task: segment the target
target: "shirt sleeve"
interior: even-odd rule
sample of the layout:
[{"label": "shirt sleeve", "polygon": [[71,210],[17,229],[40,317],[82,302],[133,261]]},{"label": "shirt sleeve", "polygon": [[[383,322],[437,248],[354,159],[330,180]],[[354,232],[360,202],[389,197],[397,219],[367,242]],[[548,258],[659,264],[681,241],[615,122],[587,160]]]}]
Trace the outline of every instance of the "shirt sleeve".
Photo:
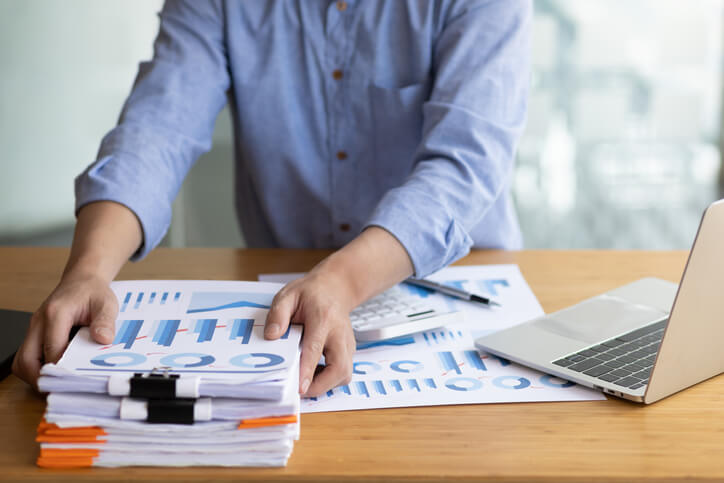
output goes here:
[{"label": "shirt sleeve", "polygon": [[229,79],[225,48],[222,6],[216,1],[181,1],[167,0],[160,14],[160,29],[154,45],[154,55],[152,61],[141,63],[132,91],[123,108],[118,125],[106,135],[102,141],[97,160],[75,179],[76,211],[90,202],[105,200],[115,201],[129,208],[139,219],[143,233],[143,244],[132,259],[141,259],[161,241],[170,224],[172,203],[188,171],[199,156],[210,149],[215,120],[226,101]]},{"label": "shirt sleeve", "polygon": [[512,174],[515,146],[525,123],[529,85],[531,0],[489,0],[481,2],[466,0],[451,7],[433,50],[433,84],[429,99],[423,106],[423,125],[422,140],[415,154],[415,168],[403,184],[385,193],[366,225],[380,226],[397,238],[406,249],[413,263],[416,276],[421,277],[440,269],[467,254],[473,242],[469,233],[504,192]]}]

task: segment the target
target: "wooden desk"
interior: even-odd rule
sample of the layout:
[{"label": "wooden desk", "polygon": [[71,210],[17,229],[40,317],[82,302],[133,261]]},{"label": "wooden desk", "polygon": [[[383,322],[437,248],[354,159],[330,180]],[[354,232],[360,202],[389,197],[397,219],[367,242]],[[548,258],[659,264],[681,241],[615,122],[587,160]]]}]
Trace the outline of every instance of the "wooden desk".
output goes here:
[{"label": "wooden desk", "polygon": [[[44,401],[13,376],[0,384],[0,480],[95,481],[206,481],[213,480],[260,481],[359,481],[414,480],[437,481],[636,481],[724,480],[724,378],[718,377],[648,407],[617,400],[586,402],[505,404],[379,410],[303,415],[302,434],[286,469],[135,468],[50,471],[34,467],[37,450],[33,432],[44,408]],[[685,252],[605,252],[525,251],[521,252],[477,252],[464,259],[462,264],[517,263],[547,312],[640,277],[651,275],[677,281],[687,258]],[[321,251],[168,249],[156,251],[146,261],[125,267],[121,278],[176,278],[255,279],[258,272],[305,271],[326,254]],[[0,307],[33,311],[56,283],[67,252],[61,249],[0,248]]]}]

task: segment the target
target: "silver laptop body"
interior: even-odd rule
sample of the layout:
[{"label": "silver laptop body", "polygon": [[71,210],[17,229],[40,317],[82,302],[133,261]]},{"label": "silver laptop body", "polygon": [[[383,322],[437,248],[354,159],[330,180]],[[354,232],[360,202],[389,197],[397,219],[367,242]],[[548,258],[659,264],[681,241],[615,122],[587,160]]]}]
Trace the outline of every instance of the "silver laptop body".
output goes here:
[{"label": "silver laptop body", "polygon": [[[649,404],[704,380],[724,372],[724,289],[724,200],[718,200],[705,210],[679,286],[671,282],[654,278],[642,279],[581,302],[568,308],[477,339],[476,346],[482,350],[606,393],[630,400]],[[645,366],[643,361],[651,361],[651,366]]]}]

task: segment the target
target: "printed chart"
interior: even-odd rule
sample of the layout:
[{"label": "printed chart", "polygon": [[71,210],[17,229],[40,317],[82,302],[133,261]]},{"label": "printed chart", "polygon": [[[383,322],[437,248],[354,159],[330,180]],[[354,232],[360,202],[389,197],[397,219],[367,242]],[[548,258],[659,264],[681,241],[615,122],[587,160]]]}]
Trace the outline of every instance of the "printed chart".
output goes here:
[{"label": "printed chart", "polygon": [[[59,364],[85,374],[104,374],[162,369],[175,373],[225,374],[230,375],[268,373],[291,367],[297,354],[301,331],[300,326],[291,326],[281,338],[275,341],[266,341],[263,336],[263,328],[268,309],[279,285],[243,282],[116,282],[111,286],[121,302],[115,337],[110,345],[104,346],[91,341],[87,331],[81,331],[72,342]],[[228,287],[239,287],[228,291]]]},{"label": "printed chart", "polygon": [[531,319],[544,313],[516,265],[448,267],[427,278],[494,299],[503,306],[491,308],[451,298],[416,286],[401,284],[403,289],[432,303],[443,304],[461,314],[458,322],[443,329],[437,329],[386,341],[359,344],[355,355],[353,379],[350,384],[335,388],[320,397],[302,400],[302,412],[313,412],[450,404],[577,400],[603,399],[601,394],[542,373],[519,366],[501,358],[477,352],[474,345],[475,338]]},{"label": "printed chart", "polygon": [[519,366],[499,357],[481,353],[470,347],[461,345],[457,349],[434,351],[417,348],[398,350],[396,354],[376,352],[373,359],[363,359],[358,353],[354,365],[353,381],[349,384],[332,389],[322,396],[303,400],[302,412],[313,412],[450,404],[576,400],[601,399],[600,393],[592,391],[569,382]]}]

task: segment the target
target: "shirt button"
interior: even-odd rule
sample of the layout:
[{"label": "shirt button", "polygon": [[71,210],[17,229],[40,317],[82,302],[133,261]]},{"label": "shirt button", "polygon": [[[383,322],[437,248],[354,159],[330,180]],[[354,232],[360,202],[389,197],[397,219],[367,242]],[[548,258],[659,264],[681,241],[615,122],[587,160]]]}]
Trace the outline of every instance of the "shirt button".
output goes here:
[{"label": "shirt button", "polygon": [[348,5],[346,1],[340,0],[336,2],[336,6],[338,10],[342,12],[346,10]]},{"label": "shirt button", "polygon": [[337,69],[332,72],[332,75],[335,80],[340,80],[343,78],[343,74],[342,70],[338,69]]},{"label": "shirt button", "polygon": [[346,160],[348,157],[347,153],[344,151],[338,151],[336,154],[337,159],[340,160]]},{"label": "shirt button", "polygon": [[339,225],[339,229],[343,232],[348,232],[351,228],[349,224],[347,223],[343,223]]}]

